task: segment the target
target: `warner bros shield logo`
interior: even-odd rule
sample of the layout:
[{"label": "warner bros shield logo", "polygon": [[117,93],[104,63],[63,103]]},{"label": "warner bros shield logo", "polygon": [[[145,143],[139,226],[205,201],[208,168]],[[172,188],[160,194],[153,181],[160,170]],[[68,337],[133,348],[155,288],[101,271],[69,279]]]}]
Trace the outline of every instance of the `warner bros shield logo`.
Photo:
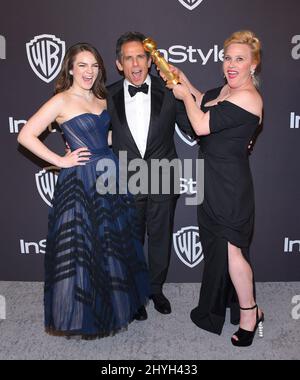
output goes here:
[{"label": "warner bros shield logo", "polygon": [[52,201],[54,193],[56,183],[58,178],[59,170],[58,168],[54,166],[50,166],[43,169],[37,173],[35,174],[36,184],[39,193],[41,197],[45,202],[48,206],[52,207]]},{"label": "warner bros shield logo", "polygon": [[199,236],[199,228],[195,226],[190,226],[183,228],[173,235],[173,243],[174,249],[179,259],[186,265],[191,268],[195,267],[203,260],[204,256],[203,257],[202,247]]},{"label": "warner bros shield logo", "polygon": [[28,60],[32,69],[38,77],[42,80],[47,83],[51,82],[57,75],[61,68],[62,61],[64,57],[65,53],[65,42],[61,40],[53,35],[44,34],[35,37],[28,43],[26,43],[26,48]]},{"label": "warner bros shield logo", "polygon": [[197,6],[201,4],[203,0],[178,0],[184,7],[191,11],[195,9]]}]

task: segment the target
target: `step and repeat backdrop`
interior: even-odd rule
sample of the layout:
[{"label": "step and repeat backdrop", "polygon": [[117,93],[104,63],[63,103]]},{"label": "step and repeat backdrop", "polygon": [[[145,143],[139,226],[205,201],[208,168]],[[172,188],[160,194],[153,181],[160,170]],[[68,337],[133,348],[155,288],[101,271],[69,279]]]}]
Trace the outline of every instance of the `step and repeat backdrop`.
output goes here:
[{"label": "step and repeat backdrop", "polygon": [[[108,75],[108,84],[118,80],[120,76],[115,65],[115,43],[119,36],[127,31],[139,31],[155,39],[162,52],[170,62],[184,70],[200,90],[204,91],[222,84],[223,41],[233,32],[242,29],[252,29],[263,43],[263,56],[259,87],[265,103],[263,128],[256,141],[250,158],[254,181],[256,202],[256,219],[251,254],[257,281],[300,281],[300,91],[300,0],[150,0],[42,0],[2,0],[0,7],[0,151],[2,168],[1,177],[1,211],[0,280],[43,281],[43,264],[46,245],[47,217],[54,191],[58,170],[32,156],[29,152],[18,146],[17,135],[30,116],[53,94],[54,85],[66,49],[76,42],[89,42],[99,50],[104,60]],[[203,257],[196,216],[196,206],[186,206],[186,199],[196,197],[196,178],[181,178],[182,194],[177,205],[173,238],[172,256],[168,278],[168,282],[197,282],[201,280],[203,265]],[[180,158],[196,159],[198,146],[176,128],[174,137]],[[45,144],[59,153],[64,154],[64,144],[60,133],[55,129],[55,125],[51,125],[41,137]]]}]

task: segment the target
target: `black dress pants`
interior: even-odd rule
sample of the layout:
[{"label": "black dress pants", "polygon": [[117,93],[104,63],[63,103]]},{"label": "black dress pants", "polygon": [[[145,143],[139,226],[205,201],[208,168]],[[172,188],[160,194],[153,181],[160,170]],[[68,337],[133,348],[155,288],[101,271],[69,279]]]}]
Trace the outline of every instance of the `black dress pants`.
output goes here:
[{"label": "black dress pants", "polygon": [[146,232],[148,237],[148,261],[150,278],[151,294],[156,294],[162,292],[162,287],[166,279],[170,260],[170,255],[172,242],[173,230],[174,216],[177,199],[177,197],[170,197],[161,201],[156,201],[149,197],[135,197],[135,201],[137,209],[137,213],[138,221],[140,226],[141,240],[144,243]]}]

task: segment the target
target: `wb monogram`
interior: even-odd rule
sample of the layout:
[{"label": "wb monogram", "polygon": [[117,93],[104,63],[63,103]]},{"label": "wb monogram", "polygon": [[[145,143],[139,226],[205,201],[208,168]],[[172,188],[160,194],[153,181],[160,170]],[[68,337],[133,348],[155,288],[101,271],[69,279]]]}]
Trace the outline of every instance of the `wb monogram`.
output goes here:
[{"label": "wb monogram", "polygon": [[204,256],[202,251],[202,247],[199,236],[199,230],[197,226],[193,226],[183,228],[176,233],[173,234],[173,243],[174,249],[179,259],[188,267],[193,268],[199,264],[203,260]]},{"label": "wb monogram", "polygon": [[65,42],[61,40],[53,35],[44,34],[44,35],[37,36],[28,43],[26,43],[26,47],[27,55],[28,60],[32,69],[39,78],[48,84],[50,82],[56,77],[60,70],[62,61],[65,54]]},{"label": "wb monogram", "polygon": [[38,191],[41,197],[45,202],[48,206],[52,207],[52,201],[54,193],[55,187],[58,177],[59,169],[53,166],[52,166],[45,168],[35,175],[36,183]]}]

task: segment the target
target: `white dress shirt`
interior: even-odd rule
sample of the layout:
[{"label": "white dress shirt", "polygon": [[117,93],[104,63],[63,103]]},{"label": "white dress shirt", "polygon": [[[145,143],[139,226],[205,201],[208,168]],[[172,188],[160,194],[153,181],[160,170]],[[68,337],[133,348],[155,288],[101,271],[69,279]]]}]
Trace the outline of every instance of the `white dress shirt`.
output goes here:
[{"label": "white dress shirt", "polygon": [[144,82],[149,85],[148,94],[142,92],[138,92],[135,96],[131,97],[128,91],[128,86],[132,85],[126,78],[124,81],[124,89],[125,111],[128,125],[134,140],[138,148],[142,158],[143,158],[145,154],[150,121],[151,111],[151,79],[149,74]]}]

